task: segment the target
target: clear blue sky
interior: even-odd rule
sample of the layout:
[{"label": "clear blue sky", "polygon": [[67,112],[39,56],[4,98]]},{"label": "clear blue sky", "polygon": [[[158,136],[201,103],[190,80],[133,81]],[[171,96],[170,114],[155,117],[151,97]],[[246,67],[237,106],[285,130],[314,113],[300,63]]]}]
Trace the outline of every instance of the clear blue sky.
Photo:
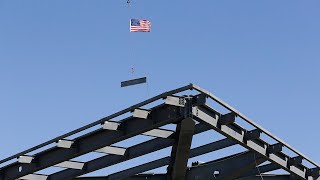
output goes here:
[{"label": "clear blue sky", "polygon": [[[250,0],[232,1],[228,0],[178,1],[133,0],[132,7],[128,8],[125,0],[57,0],[53,1],[33,0],[0,0],[0,159],[21,151],[115,112],[147,98],[146,87],[140,86],[124,89],[120,89],[120,81],[131,78],[130,67],[135,66],[135,76],[149,76],[149,97],[192,82],[214,93],[267,129],[316,161],[320,162],[319,124],[320,96],[320,1],[316,0],[305,1],[297,0],[274,0],[262,1]],[[143,18],[152,20],[152,32],[129,34],[129,18]]]}]

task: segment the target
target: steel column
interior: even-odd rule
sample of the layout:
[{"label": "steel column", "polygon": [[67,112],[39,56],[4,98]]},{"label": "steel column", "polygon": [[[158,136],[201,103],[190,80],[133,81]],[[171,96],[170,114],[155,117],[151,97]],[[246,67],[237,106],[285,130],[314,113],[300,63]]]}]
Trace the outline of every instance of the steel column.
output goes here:
[{"label": "steel column", "polygon": [[185,179],[186,172],[187,168],[187,164],[190,154],[190,149],[192,141],[194,131],[195,127],[195,123],[193,119],[189,118],[186,119],[181,121],[182,122],[177,125],[177,131],[176,129],[177,135],[178,135],[175,143],[172,148],[171,156],[171,160],[168,169],[168,174],[171,176],[172,180],[176,180]]}]

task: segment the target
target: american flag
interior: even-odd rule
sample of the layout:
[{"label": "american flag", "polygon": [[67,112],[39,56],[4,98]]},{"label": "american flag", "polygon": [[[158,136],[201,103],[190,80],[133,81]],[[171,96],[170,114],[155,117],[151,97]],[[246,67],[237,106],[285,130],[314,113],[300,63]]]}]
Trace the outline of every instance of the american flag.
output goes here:
[{"label": "american flag", "polygon": [[150,32],[151,28],[151,22],[148,20],[131,19],[130,19],[130,32]]}]

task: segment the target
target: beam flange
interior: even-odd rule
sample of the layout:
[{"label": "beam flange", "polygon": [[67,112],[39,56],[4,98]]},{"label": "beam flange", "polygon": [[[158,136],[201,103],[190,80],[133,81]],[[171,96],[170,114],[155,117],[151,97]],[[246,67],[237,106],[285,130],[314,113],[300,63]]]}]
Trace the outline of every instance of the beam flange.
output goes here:
[{"label": "beam flange", "polygon": [[64,148],[68,149],[71,148],[72,144],[73,146],[74,141],[70,140],[62,139],[57,142],[57,147]]},{"label": "beam flange", "polygon": [[246,143],[247,146],[255,150],[261,154],[266,156],[267,154],[267,144],[263,142],[261,141],[263,140],[258,139],[254,139],[252,140],[247,140]]},{"label": "beam flange", "polygon": [[81,162],[73,161],[66,161],[55,165],[54,166],[63,168],[74,169],[82,170],[84,166],[85,163]]},{"label": "beam flange", "polygon": [[96,151],[96,152],[108,154],[119,155],[123,156],[123,154],[124,156],[126,152],[126,148],[117,147],[113,146],[108,146],[101,148],[97,150]]},{"label": "beam flange", "polygon": [[186,103],[186,99],[183,97],[171,96],[167,96],[165,100],[165,104],[177,106],[182,107],[184,107]]},{"label": "beam flange", "polygon": [[269,153],[269,158],[275,162],[279,164],[284,167],[287,167],[288,159],[288,157],[281,155],[283,154],[277,153],[271,153],[270,155]]},{"label": "beam flange", "polygon": [[37,174],[31,174],[24,176],[18,179],[21,180],[47,180],[48,176],[47,175]]},{"label": "beam flange", "polygon": [[150,136],[154,137],[167,138],[173,134],[175,132],[173,131],[161,129],[154,129],[152,130],[151,130],[147,132],[143,133],[143,135]]},{"label": "beam flange", "polygon": [[300,165],[294,166],[296,165],[293,165],[289,166],[290,171],[291,171],[300,176],[300,177],[304,177],[304,178],[306,177],[307,169],[304,167]]},{"label": "beam flange", "polygon": [[133,112],[133,117],[145,119],[147,119],[147,118],[150,113],[150,111],[149,110],[141,109],[135,109]]},{"label": "beam flange", "polygon": [[120,123],[116,122],[109,121],[105,121],[103,125],[103,129],[108,130],[118,130],[118,128],[120,125]]},{"label": "beam flange", "polygon": [[25,155],[23,156],[19,156],[18,161],[19,163],[28,164],[33,163],[31,162],[35,159],[34,158],[33,156],[29,156]]},{"label": "beam flange", "polygon": [[211,125],[216,127],[218,123],[218,120],[220,115],[217,113],[211,112],[213,111],[208,111],[208,110],[201,107],[202,106],[197,106],[192,108],[192,112],[193,116],[195,116],[200,119],[201,119],[205,122]]}]

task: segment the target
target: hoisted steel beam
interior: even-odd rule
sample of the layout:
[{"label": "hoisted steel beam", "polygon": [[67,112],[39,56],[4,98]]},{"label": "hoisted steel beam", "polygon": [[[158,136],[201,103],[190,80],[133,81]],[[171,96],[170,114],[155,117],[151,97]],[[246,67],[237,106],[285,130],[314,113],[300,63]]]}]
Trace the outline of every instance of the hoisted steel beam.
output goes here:
[{"label": "hoisted steel beam", "polygon": [[142,78],[134,79],[126,81],[121,82],[121,87],[123,87],[135,85],[145,83],[147,82],[147,78],[145,77]]}]

